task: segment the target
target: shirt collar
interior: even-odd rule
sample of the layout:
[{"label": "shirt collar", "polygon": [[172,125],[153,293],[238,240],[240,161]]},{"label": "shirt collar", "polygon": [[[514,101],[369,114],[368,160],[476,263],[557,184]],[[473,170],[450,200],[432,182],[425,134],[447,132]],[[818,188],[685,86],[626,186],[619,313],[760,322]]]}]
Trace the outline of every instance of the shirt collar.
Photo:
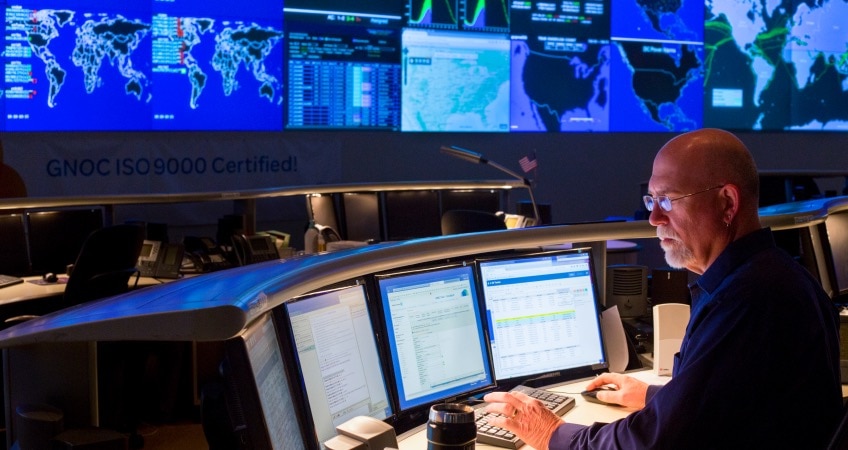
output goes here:
[{"label": "shirt collar", "polygon": [[708,293],[712,293],[724,280],[731,272],[755,254],[765,249],[776,246],[773,235],[769,228],[761,228],[742,237],[730,243],[696,282],[701,289]]}]

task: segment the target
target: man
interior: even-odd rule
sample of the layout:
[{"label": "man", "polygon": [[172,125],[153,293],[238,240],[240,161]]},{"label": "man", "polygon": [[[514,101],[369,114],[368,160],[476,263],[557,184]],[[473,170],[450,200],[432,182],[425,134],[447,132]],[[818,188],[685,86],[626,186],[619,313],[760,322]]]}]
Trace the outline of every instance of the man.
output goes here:
[{"label": "man", "polygon": [[664,145],[656,155],[645,201],[669,265],[687,269],[702,276],[690,286],[692,300],[690,320],[670,380],[665,386],[651,386],[622,374],[603,374],[587,384],[587,390],[610,384],[618,390],[598,392],[598,399],[636,408],[628,417],[608,424],[578,425],[562,421],[534,400],[520,394],[499,392],[487,394],[488,410],[506,416],[491,422],[512,431],[537,450],[598,448],[729,449],[736,448],[803,449],[824,448],[841,414],[842,401],[839,362],[838,316],[835,307],[812,276],[775,245],[771,231],[760,226],[758,211],[759,186],[757,168],[746,146],[732,134],[718,129],[702,129],[677,136]]}]

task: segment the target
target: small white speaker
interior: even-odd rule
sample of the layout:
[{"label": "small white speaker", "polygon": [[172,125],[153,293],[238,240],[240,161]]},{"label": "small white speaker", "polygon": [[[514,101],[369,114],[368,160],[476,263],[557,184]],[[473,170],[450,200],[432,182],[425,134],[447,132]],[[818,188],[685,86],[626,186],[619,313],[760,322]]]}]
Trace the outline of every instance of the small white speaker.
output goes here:
[{"label": "small white speaker", "polygon": [[671,376],[674,362],[674,355],[679,351],[690,316],[690,306],[686,304],[674,303],[666,303],[653,306],[653,369],[656,374],[662,376]]},{"label": "small white speaker", "polygon": [[620,265],[611,265],[607,267],[606,293],[605,307],[617,306],[621,317],[639,317],[647,315],[647,281],[648,267],[639,265]]}]

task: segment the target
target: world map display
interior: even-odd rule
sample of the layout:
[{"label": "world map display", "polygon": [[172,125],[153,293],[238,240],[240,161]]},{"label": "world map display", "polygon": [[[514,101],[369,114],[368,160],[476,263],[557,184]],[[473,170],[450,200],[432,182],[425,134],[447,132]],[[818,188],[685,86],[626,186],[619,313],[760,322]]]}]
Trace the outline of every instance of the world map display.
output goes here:
[{"label": "world map display", "polygon": [[742,1],[713,0],[707,3],[706,31],[705,40],[708,64],[705,68],[705,123],[718,127],[759,130],[829,130],[848,131],[848,11],[848,2],[841,0],[824,0],[817,2],[794,2],[786,0],[769,3]]},{"label": "world map display", "polygon": [[0,131],[272,131],[310,129],[349,129],[418,132],[680,132],[702,127],[771,131],[848,131],[848,2],[841,0],[759,2],[751,0],[593,0],[571,2],[491,0],[381,0],[373,2],[333,0],[260,0],[237,5],[219,0],[131,0],[116,3],[93,0],[0,0],[5,12]]},{"label": "world map display", "polygon": [[[283,21],[227,16],[207,7],[210,17],[186,16],[175,5],[164,3],[155,14],[127,7],[121,12],[99,10],[93,3],[84,9],[33,7],[25,5],[6,6],[6,35],[13,51],[4,53],[6,129],[14,131],[65,130],[197,130],[214,129],[281,130],[281,105],[283,101],[281,44]],[[197,14],[203,7],[182,2],[179,6]]]}]

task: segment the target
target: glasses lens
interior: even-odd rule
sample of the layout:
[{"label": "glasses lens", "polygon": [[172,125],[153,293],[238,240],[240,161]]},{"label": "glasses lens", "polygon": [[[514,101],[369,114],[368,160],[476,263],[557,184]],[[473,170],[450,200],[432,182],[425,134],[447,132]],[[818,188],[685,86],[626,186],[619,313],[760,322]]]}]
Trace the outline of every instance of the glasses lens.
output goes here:
[{"label": "glasses lens", "polygon": [[660,206],[664,211],[669,212],[672,210],[672,203],[668,196],[661,196],[657,199]]},{"label": "glasses lens", "polygon": [[648,195],[644,195],[646,196],[643,196],[643,201],[645,206],[648,211],[652,211],[654,206],[654,198]]}]

